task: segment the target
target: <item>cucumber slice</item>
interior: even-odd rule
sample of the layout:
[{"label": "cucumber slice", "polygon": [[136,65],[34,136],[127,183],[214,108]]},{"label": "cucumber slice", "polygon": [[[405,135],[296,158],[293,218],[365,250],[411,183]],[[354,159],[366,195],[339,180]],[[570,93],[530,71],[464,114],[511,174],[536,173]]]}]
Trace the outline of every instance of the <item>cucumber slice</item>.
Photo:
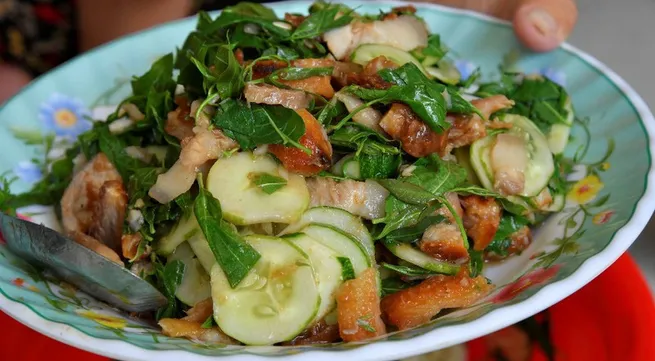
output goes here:
[{"label": "cucumber slice", "polygon": [[292,339],[306,329],[315,318],[321,302],[317,279],[307,255],[289,242],[280,238],[254,235],[245,237],[246,241],[260,253],[262,257],[244,280],[235,289],[231,288],[221,267],[217,263],[211,270],[211,284],[214,312],[214,319],[223,332],[246,345],[270,345]]},{"label": "cucumber slice", "polygon": [[317,224],[330,226],[340,230],[356,239],[364,249],[368,255],[372,263],[375,258],[375,248],[373,240],[365,225],[362,222],[361,218],[341,209],[332,207],[315,207],[306,211],[298,222],[290,225],[282,231],[281,235],[299,232],[309,224]]},{"label": "cucumber slice", "polygon": [[570,97],[569,97],[564,107],[568,111],[567,122],[565,125],[560,123],[552,125],[547,136],[548,144],[550,149],[553,154],[557,155],[563,153],[568,143],[570,135],[571,129],[575,116]]},{"label": "cucumber slice", "polygon": [[216,263],[215,257],[209,246],[207,241],[203,233],[199,230],[196,234],[188,240],[189,245],[193,251],[197,258],[200,263],[207,273],[210,273],[214,264]]},{"label": "cucumber slice", "polygon": [[[224,219],[236,225],[245,225],[270,222],[283,223],[291,223],[299,219],[302,214],[308,207],[310,199],[308,188],[303,177],[288,172],[268,155],[256,156],[249,152],[240,152],[229,157],[219,159],[212,167],[207,178],[207,188],[221,203]],[[270,195],[258,187],[253,185],[249,177],[257,173],[267,173],[287,180],[287,184]]]},{"label": "cucumber slice", "polygon": [[[533,197],[539,194],[547,185],[555,170],[554,165],[553,156],[551,152],[546,139],[542,132],[527,118],[522,116],[511,114],[504,115],[504,121],[512,123],[513,125],[509,132],[519,135],[527,140],[527,145],[526,150],[529,154],[529,163],[524,171],[525,179],[524,191],[519,195],[525,197]],[[496,135],[492,135],[476,141],[470,146],[470,157],[471,165],[481,183],[485,188],[495,191],[493,176],[494,173],[491,166],[490,152],[495,140]]]},{"label": "cucumber slice", "polygon": [[457,159],[457,163],[465,169],[467,173],[467,179],[469,183],[476,185],[480,185],[480,180],[477,178],[476,173],[471,164],[470,155],[470,147],[460,147],[454,149],[453,153]]},{"label": "cucumber slice", "polygon": [[304,233],[320,243],[337,252],[341,256],[349,258],[353,266],[356,276],[371,266],[372,264],[371,258],[369,257],[359,241],[352,237],[331,226],[315,224],[311,224],[301,230]]},{"label": "cucumber slice", "polygon": [[190,246],[186,243],[182,243],[176,249],[173,254],[168,257],[168,262],[179,260],[183,262],[185,266],[184,274],[181,282],[177,289],[175,294],[178,299],[185,304],[192,307],[201,301],[205,300],[211,296],[210,281],[210,277],[195,256]]},{"label": "cucumber slice", "polygon": [[557,194],[553,196],[553,201],[550,206],[545,210],[548,212],[560,212],[565,206],[566,201],[566,197],[565,194]]},{"label": "cucumber slice", "polygon": [[461,75],[459,71],[455,66],[444,60],[437,61],[437,67],[427,67],[426,70],[428,74],[444,83],[451,85],[457,85],[461,79]]},{"label": "cucumber slice", "polygon": [[357,180],[362,180],[361,172],[360,168],[360,164],[358,160],[354,158],[347,160],[343,165],[343,173],[344,177],[345,177]]},{"label": "cucumber slice", "polygon": [[331,172],[336,175],[345,177],[357,180],[362,180],[361,176],[360,165],[358,161],[354,156],[354,154],[348,154],[342,158],[332,167]]},{"label": "cucumber slice", "polygon": [[303,251],[308,255],[318,279],[318,284],[321,300],[321,305],[320,305],[314,321],[318,322],[336,307],[336,302],[335,293],[339,287],[343,283],[342,272],[342,265],[337,259],[338,253],[315,240],[305,234],[299,233],[284,237]]},{"label": "cucumber slice", "polygon": [[160,239],[156,248],[159,255],[167,256],[173,253],[177,247],[185,241],[189,240],[195,233],[200,232],[199,226],[194,215],[189,215],[189,217],[181,219],[168,234]]},{"label": "cucumber slice", "polygon": [[351,61],[357,64],[365,65],[373,59],[378,57],[383,56],[401,66],[407,63],[414,63],[427,77],[431,77],[422,65],[420,61],[410,54],[410,53],[390,45],[376,44],[364,44],[357,47],[351,55]]},{"label": "cucumber slice", "polygon": [[459,271],[460,266],[450,263],[438,260],[416,249],[410,245],[405,243],[391,242],[383,242],[387,249],[397,257],[405,261],[430,271],[448,275],[455,275]]}]

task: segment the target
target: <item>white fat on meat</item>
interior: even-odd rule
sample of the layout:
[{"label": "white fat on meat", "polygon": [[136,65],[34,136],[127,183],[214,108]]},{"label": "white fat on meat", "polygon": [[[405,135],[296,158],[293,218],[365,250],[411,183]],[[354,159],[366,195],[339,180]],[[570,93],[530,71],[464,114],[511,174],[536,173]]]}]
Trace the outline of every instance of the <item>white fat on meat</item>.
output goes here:
[{"label": "white fat on meat", "polygon": [[311,198],[310,204],[312,207],[321,206],[328,206],[343,209],[353,214],[370,220],[384,217],[385,213],[384,204],[389,193],[385,188],[372,180],[368,180],[364,182],[349,180],[338,182],[331,178],[308,178],[307,183]]},{"label": "white fat on meat", "polygon": [[182,143],[182,148],[179,159],[176,162],[167,172],[159,175],[155,184],[149,191],[149,196],[163,204],[167,203],[173,200],[190,189],[194,183],[197,172],[201,170],[203,165],[209,161],[217,159],[226,151],[234,149],[238,146],[235,141],[227,137],[219,130],[204,130],[198,132],[195,136],[185,139]]},{"label": "white fat on meat", "polygon": [[409,51],[419,47],[427,47],[428,33],[425,23],[414,16],[408,15],[402,15],[394,19],[369,22],[365,22],[355,21],[345,26],[326,32],[323,36],[331,53],[339,60],[346,59],[359,45],[366,44],[381,44],[393,46],[405,51]]}]

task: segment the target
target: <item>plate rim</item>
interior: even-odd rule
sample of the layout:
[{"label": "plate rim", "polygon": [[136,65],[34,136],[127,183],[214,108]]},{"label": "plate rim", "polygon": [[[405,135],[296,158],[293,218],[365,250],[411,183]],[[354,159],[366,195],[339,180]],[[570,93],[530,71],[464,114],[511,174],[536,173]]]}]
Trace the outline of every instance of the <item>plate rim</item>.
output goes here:
[{"label": "plate rim", "polygon": [[[359,360],[392,360],[416,355],[447,347],[497,331],[531,315],[540,312],[567,297],[591,281],[617,260],[637,238],[646,226],[655,210],[655,166],[652,160],[652,155],[655,148],[655,119],[647,104],[632,87],[615,72],[593,56],[568,43],[564,43],[559,47],[582,60],[601,75],[607,78],[628,101],[640,118],[639,123],[648,140],[648,158],[649,166],[645,181],[645,189],[632,211],[626,224],[614,232],[608,245],[595,255],[585,260],[570,276],[546,286],[524,301],[502,306],[475,320],[457,325],[443,326],[412,338],[399,340],[383,340],[347,350],[316,349],[286,356],[245,353],[223,356],[207,356],[181,350],[149,350],[126,341],[106,339],[89,335],[73,326],[49,320],[32,307],[12,299],[0,287],[0,309],[26,326],[58,341],[94,353],[123,360],[209,360],[218,357],[225,360],[252,360],[277,359],[298,360],[311,357],[316,361],[329,360],[334,356],[348,357]],[[194,19],[196,15],[161,24],[121,37],[68,60],[50,71],[38,77],[0,106],[0,112],[16,98],[56,72],[62,71],[88,55],[108,49],[123,41],[148,34],[162,28]],[[443,13],[462,15],[488,23],[511,26],[510,22],[469,10],[453,8],[442,5],[409,1],[379,0],[375,3],[381,6],[394,6],[412,4],[418,8],[424,8]],[[271,6],[311,4],[312,0],[294,0],[264,4]],[[460,334],[465,329],[474,329],[464,338],[450,335]]]}]

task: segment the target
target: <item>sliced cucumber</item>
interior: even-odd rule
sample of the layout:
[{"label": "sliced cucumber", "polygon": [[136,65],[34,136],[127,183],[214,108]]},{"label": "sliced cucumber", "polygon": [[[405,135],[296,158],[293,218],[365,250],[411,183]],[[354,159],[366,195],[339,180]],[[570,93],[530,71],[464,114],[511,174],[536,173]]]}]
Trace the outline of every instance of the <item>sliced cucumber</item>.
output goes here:
[{"label": "sliced cucumber", "polygon": [[426,70],[428,74],[437,79],[447,84],[454,85],[458,83],[461,79],[461,75],[459,71],[455,66],[444,60],[437,61],[437,67],[427,67]]},{"label": "sliced cucumber", "polygon": [[[310,198],[308,189],[303,177],[288,172],[268,155],[256,156],[249,152],[241,152],[226,158],[221,158],[212,167],[207,178],[207,188],[220,202],[225,220],[238,225],[245,225],[270,222],[285,223],[291,223],[299,219],[302,214],[308,207]],[[287,180],[287,184],[270,195],[251,183],[250,176],[258,173],[267,173]]]},{"label": "sliced cucumber", "polygon": [[285,239],[263,236],[248,236],[244,239],[263,256],[242,282],[235,289],[231,288],[221,267],[217,264],[211,270],[211,284],[214,312],[214,319],[223,332],[246,345],[270,345],[292,339],[306,329],[314,320],[321,303],[320,293],[316,276],[307,255]]},{"label": "sliced cucumber", "polygon": [[177,288],[175,294],[178,299],[185,304],[192,307],[201,301],[205,300],[211,296],[210,281],[210,277],[195,256],[194,253],[188,244],[185,242],[176,247],[175,252],[168,257],[168,262],[179,260],[183,262],[185,266],[184,274],[181,283]]},{"label": "sliced cucumber", "polygon": [[551,212],[560,212],[565,206],[566,201],[566,197],[565,194],[555,194],[553,197],[553,201],[550,206],[546,209],[546,211]]},{"label": "sliced cucumber", "polygon": [[575,116],[570,97],[569,97],[564,107],[568,112],[566,124],[562,124],[560,123],[552,125],[549,131],[547,136],[548,144],[552,153],[556,155],[563,153],[568,143],[570,135],[571,129]]},{"label": "sliced cucumber", "polygon": [[189,245],[198,259],[198,260],[203,267],[207,273],[210,273],[213,266],[216,262],[216,259],[203,233],[199,230],[195,235],[188,240]]},{"label": "sliced cucumber", "polygon": [[331,170],[333,174],[357,180],[361,180],[361,174],[359,161],[355,158],[354,154],[348,154],[342,158],[333,166]]},{"label": "sliced cucumber", "polygon": [[304,213],[299,221],[288,226],[281,234],[289,234],[301,231],[304,228],[311,223],[331,226],[342,231],[347,234],[357,239],[368,255],[371,262],[375,259],[375,248],[373,240],[365,225],[363,223],[360,217],[354,215],[342,209],[330,207],[316,207],[308,210]]},{"label": "sliced cucumber", "polygon": [[[528,151],[529,161],[524,172],[525,179],[524,190],[519,196],[528,197],[533,197],[539,194],[547,185],[555,171],[553,157],[546,139],[542,132],[527,118],[522,116],[511,114],[504,115],[504,121],[512,123],[513,127],[508,131],[522,137],[527,140],[526,153]],[[494,185],[492,164],[490,156],[491,148],[495,141],[496,134],[478,140],[471,145],[470,150],[470,157],[471,165],[482,185],[489,190],[495,190]]]},{"label": "sliced cucumber", "polygon": [[477,178],[476,173],[471,164],[470,153],[470,147],[460,147],[454,149],[453,153],[455,156],[459,165],[465,169],[467,173],[467,178],[468,182],[472,184],[479,185],[481,181]]},{"label": "sliced cucumber", "polygon": [[390,45],[376,44],[365,44],[358,46],[351,55],[351,61],[357,64],[365,65],[372,60],[380,56],[384,56],[388,59],[401,66],[407,63],[414,63],[426,76],[431,77],[422,65],[420,61],[410,54],[410,53]]},{"label": "sliced cucumber", "polygon": [[331,226],[315,224],[311,224],[301,230],[304,233],[320,243],[335,251],[341,256],[349,258],[353,266],[356,276],[368,268],[372,265],[371,259],[367,254],[360,242],[353,237]]},{"label": "sliced cucumber", "polygon": [[459,271],[460,266],[450,263],[438,260],[416,249],[410,245],[405,243],[389,242],[384,242],[384,244],[389,251],[402,260],[420,267],[424,269],[438,273],[449,275],[455,275]]},{"label": "sliced cucumber", "polygon": [[163,237],[159,240],[157,248],[157,253],[166,256],[170,255],[179,245],[188,240],[196,233],[200,231],[199,226],[194,215],[190,214],[189,217],[181,219],[166,236]]},{"label": "sliced cucumber", "polygon": [[336,307],[335,293],[339,287],[343,283],[342,274],[342,265],[337,259],[338,253],[310,237],[305,234],[299,233],[285,237],[308,255],[318,279],[318,284],[321,300],[321,304],[315,317],[315,321],[319,321]]}]

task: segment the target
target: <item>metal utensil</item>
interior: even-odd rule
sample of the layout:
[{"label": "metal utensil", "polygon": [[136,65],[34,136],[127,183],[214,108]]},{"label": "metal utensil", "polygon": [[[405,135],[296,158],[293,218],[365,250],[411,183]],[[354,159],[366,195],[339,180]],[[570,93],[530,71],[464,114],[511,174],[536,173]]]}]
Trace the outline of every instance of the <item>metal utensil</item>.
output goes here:
[{"label": "metal utensil", "polygon": [[141,312],[153,310],[167,304],[167,298],[148,282],[121,266],[53,230],[43,226],[0,213],[0,230],[10,250],[14,253],[27,261],[40,265],[49,269],[60,278],[76,286],[83,291],[118,308],[132,312]]}]

